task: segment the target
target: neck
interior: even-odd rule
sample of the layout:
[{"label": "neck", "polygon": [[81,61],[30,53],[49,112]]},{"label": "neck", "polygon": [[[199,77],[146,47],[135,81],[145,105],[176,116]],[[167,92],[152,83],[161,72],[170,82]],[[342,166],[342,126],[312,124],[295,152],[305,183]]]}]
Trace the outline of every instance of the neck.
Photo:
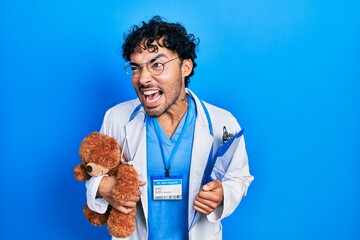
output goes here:
[{"label": "neck", "polygon": [[181,120],[185,114],[188,108],[188,102],[186,94],[185,94],[177,100],[167,111],[157,118],[158,122],[169,138],[173,135],[175,131]]}]

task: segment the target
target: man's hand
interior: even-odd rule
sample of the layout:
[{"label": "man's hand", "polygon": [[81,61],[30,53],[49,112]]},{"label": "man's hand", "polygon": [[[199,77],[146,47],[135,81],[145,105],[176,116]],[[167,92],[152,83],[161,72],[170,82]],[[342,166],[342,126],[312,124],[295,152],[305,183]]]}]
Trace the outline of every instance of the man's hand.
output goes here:
[{"label": "man's hand", "polygon": [[[139,189],[136,194],[130,201],[126,202],[116,202],[112,195],[112,190],[116,184],[116,180],[115,176],[106,176],[104,177],[103,177],[100,183],[98,191],[98,194],[102,196],[112,207],[125,214],[129,214],[135,208],[137,203],[140,199],[141,192]],[[147,183],[143,181],[139,181],[139,186],[143,186]]]},{"label": "man's hand", "polygon": [[222,203],[223,199],[224,192],[223,191],[222,182],[219,180],[214,180],[204,185],[200,191],[197,195],[194,202],[194,210],[203,214],[207,215],[211,213]]}]

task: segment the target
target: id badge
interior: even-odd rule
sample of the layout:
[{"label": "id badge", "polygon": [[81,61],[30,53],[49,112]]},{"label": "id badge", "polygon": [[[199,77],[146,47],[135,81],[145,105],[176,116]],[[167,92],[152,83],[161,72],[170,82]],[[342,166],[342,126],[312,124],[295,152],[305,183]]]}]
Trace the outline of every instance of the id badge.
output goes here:
[{"label": "id badge", "polygon": [[174,174],[169,177],[165,177],[164,175],[153,175],[151,176],[153,188],[153,200],[181,200],[182,198],[182,175],[180,174]]}]

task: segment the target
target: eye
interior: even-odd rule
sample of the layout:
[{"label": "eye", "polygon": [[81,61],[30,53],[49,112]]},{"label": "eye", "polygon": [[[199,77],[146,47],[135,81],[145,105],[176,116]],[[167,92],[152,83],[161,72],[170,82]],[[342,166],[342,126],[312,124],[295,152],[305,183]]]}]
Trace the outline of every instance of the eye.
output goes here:
[{"label": "eye", "polygon": [[150,64],[150,68],[153,70],[157,70],[162,69],[164,64],[163,64],[161,60],[156,60],[158,61],[155,61]]},{"label": "eye", "polygon": [[137,72],[141,71],[141,66],[132,65],[130,66],[131,68],[132,73],[133,72]]}]

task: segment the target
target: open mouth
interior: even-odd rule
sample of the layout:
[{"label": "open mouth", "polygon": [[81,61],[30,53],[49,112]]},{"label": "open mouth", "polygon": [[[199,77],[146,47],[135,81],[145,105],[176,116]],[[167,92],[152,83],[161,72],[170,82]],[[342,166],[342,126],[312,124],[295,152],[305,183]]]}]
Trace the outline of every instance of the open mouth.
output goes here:
[{"label": "open mouth", "polygon": [[162,94],[162,92],[158,90],[147,90],[142,92],[144,94],[145,98],[145,102],[148,103],[153,103],[157,101],[161,98]]}]

